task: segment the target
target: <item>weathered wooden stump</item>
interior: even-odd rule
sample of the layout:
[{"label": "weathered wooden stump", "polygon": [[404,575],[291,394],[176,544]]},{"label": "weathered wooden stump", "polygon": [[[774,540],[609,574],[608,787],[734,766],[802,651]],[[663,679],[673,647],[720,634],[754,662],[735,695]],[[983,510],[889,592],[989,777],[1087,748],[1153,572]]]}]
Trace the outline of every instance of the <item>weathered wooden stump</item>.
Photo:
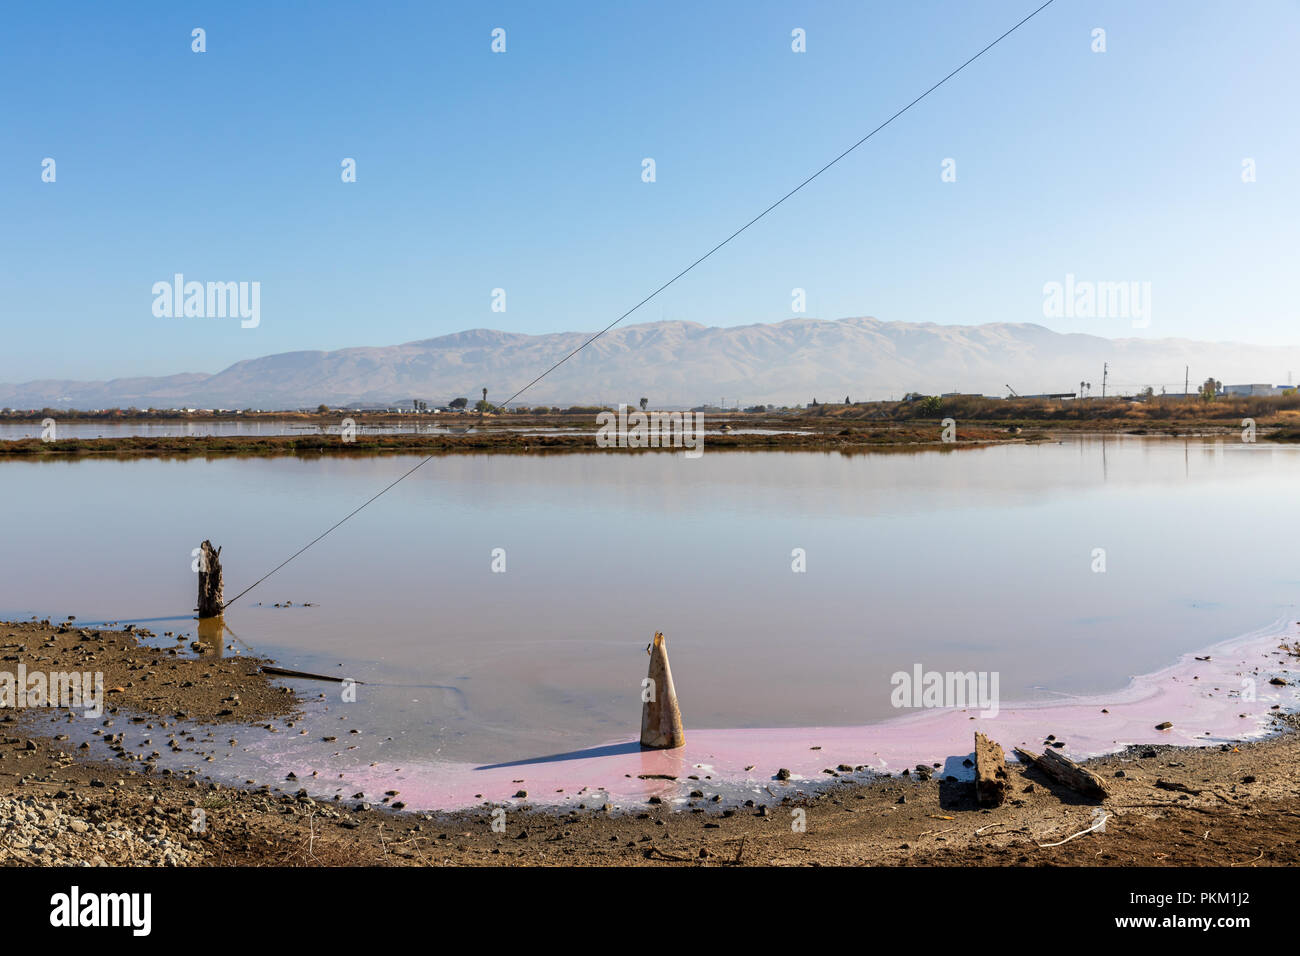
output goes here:
[{"label": "weathered wooden stump", "polygon": [[1009,783],[1003,748],[980,732],[976,732],[974,736],[975,744],[975,782],[977,803],[984,807],[996,807],[1001,805],[1004,801]]},{"label": "weathered wooden stump", "polygon": [[1023,762],[1034,766],[1058,782],[1087,796],[1097,799],[1104,799],[1109,796],[1108,788],[1100,777],[1053,750],[1049,750],[1040,756],[1019,746],[1014,749]]},{"label": "weathered wooden stump", "polygon": [[214,548],[209,540],[202,541],[200,552],[198,582],[198,615],[200,619],[221,616],[224,604],[222,571],[219,559],[221,548]]},{"label": "weathered wooden stump", "polygon": [[641,738],[642,747],[657,749],[669,749],[681,747],[686,741],[665,645],[663,633],[656,632],[653,641],[647,649],[650,656],[648,679],[649,696],[643,703]]}]

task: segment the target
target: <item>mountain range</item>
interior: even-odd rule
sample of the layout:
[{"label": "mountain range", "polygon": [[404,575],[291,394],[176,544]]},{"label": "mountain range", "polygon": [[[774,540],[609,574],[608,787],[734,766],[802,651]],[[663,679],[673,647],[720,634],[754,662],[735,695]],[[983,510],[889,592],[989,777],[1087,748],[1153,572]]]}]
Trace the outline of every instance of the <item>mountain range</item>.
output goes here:
[{"label": "mountain range", "polygon": [[[659,408],[714,404],[780,404],[897,398],[908,392],[974,392],[1005,396],[1009,387],[1021,394],[1077,391],[1081,381],[1092,382],[1092,394],[1100,394],[1104,362],[1109,364],[1108,394],[1132,393],[1148,386],[1180,392],[1188,365],[1193,390],[1210,375],[1226,384],[1287,381],[1291,369],[1300,369],[1300,348],[1177,339],[1117,338],[1054,331],[1032,323],[997,323],[974,325],[890,322],[865,317],[830,320],[799,318],[768,324],[716,328],[677,320],[615,327],[517,398],[516,405],[634,403],[643,395]],[[43,380],[0,386],[0,406],[16,408],[197,407],[285,409],[318,405],[387,404],[419,398],[439,406],[460,395],[476,400],[485,386],[490,400],[502,401],[581,345],[592,333],[570,332],[537,335],[477,329],[397,345],[279,353],[241,361],[213,374],[195,372],[100,381]]]}]

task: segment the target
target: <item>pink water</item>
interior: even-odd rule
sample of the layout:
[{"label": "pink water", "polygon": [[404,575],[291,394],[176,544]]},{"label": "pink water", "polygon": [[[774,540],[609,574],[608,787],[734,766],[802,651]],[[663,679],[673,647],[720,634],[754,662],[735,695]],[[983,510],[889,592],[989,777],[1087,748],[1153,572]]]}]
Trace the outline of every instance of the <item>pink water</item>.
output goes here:
[{"label": "pink water", "polygon": [[[236,748],[214,739],[201,755],[166,760],[229,780],[282,783],[289,773],[325,797],[400,790],[409,807],[460,806],[528,791],[529,802],[578,800],[582,786],[605,786],[617,804],[672,785],[637,777],[660,772],[739,794],[763,794],[780,766],[812,781],[841,763],[891,769],[938,762],[959,776],[974,727],[985,727],[1008,748],[1056,734],[1074,756],[1141,741],[1238,739],[1266,727],[1267,706],[1237,707],[1233,668],[1265,666],[1268,646],[1212,653],[1208,664],[1182,656],[1278,619],[1298,620],[1300,513],[1291,507],[1300,448],[1216,440],[1083,437],[1060,443],[882,454],[708,453],[694,462],[679,455],[453,456],[435,459],[227,610],[227,653],[254,651],[288,667],[364,680],[353,703],[341,700],[338,685],[296,684],[313,701],[307,721],[275,733],[241,731]],[[195,588],[192,549],[206,537],[222,546],[228,595],[244,587],[416,463],[397,458],[15,461],[0,465],[5,548],[0,549],[0,618],[77,615],[79,622],[132,621],[191,637]],[[997,718],[971,721],[969,713],[899,711],[891,701],[891,675],[920,665],[929,671],[998,673],[1003,707]],[[636,746],[646,643],[657,629],[666,633],[689,740],[682,753],[642,754]]]},{"label": "pink water", "polygon": [[[609,800],[617,809],[639,805],[654,794],[669,802],[683,802],[690,789],[726,793],[729,802],[744,794],[779,796],[805,781],[823,783],[835,779],[824,770],[846,764],[892,774],[919,764],[941,766],[937,773],[967,779],[971,774],[962,761],[972,753],[973,732],[982,731],[1011,751],[1017,745],[1042,753],[1047,734],[1067,743],[1062,752],[1076,760],[1117,751],[1131,744],[1217,745],[1261,737],[1269,732],[1278,707],[1295,710],[1300,659],[1279,645],[1300,640],[1300,624],[1279,621],[1271,627],[1182,658],[1167,669],[1137,678],[1117,693],[1001,707],[996,717],[983,717],[977,708],[921,710],[870,726],[745,729],[688,729],[686,746],[670,751],[642,750],[633,739],[616,740],[585,750],[487,766],[448,762],[346,768],[347,784],[372,796],[396,788],[408,809],[461,808],[480,803],[546,805],[599,805]],[[304,777],[304,768],[340,772],[340,765],[310,758],[310,746],[299,755],[279,741],[254,749],[268,766]],[[789,784],[773,779],[781,767],[792,771]],[[1275,675],[1288,680],[1286,687],[1267,683]],[[1173,727],[1161,732],[1155,725],[1169,721]],[[677,780],[646,779],[654,774]],[[528,797],[514,798],[522,788]]]}]

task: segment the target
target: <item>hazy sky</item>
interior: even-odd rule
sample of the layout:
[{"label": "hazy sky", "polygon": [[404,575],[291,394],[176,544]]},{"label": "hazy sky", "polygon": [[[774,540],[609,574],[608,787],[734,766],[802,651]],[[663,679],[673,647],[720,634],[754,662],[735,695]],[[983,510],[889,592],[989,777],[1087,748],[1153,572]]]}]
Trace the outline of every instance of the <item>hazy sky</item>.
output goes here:
[{"label": "hazy sky", "polygon": [[[920,2],[696,2],[686,3],[11,3],[0,26],[0,300],[3,318],[0,381],[216,371],[240,359],[286,350],[393,344],[481,326],[529,333],[602,327],[1032,10],[1040,0]],[[1293,0],[1199,2],[1060,0],[628,321],[680,319],[727,326],[792,318],[791,289],[806,289],[808,317],[971,323],[1026,320],[1064,331],[1297,343],[1297,301],[1300,5]],[[151,286],[180,272],[189,280],[261,282],[261,325],[247,329],[231,318],[155,318]],[[1140,329],[1127,318],[1044,318],[1043,284],[1076,280],[1150,282],[1150,324]],[[341,182],[342,159],[356,159],[357,182]],[[793,28],[806,30],[806,53],[791,51]],[[492,289],[505,288],[507,311],[492,312]],[[191,51],[194,27],[206,30],[206,53]],[[506,29],[506,53],[493,53],[491,32]],[[641,181],[645,157],[656,160],[656,182]],[[944,159],[956,160],[956,182],[941,181]],[[1092,52],[1096,27],[1106,29],[1106,52]],[[1241,181],[1245,158],[1254,159],[1257,182]],[[42,182],[44,158],[55,159],[56,181]]]}]

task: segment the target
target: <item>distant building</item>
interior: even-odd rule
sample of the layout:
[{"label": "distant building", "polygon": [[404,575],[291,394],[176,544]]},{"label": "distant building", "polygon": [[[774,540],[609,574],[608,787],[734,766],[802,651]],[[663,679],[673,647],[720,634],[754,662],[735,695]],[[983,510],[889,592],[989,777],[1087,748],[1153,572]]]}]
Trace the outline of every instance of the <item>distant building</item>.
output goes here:
[{"label": "distant building", "polygon": [[1290,387],[1256,383],[1252,384],[1228,385],[1224,386],[1221,394],[1231,396],[1246,396],[1253,397],[1281,395]]}]

